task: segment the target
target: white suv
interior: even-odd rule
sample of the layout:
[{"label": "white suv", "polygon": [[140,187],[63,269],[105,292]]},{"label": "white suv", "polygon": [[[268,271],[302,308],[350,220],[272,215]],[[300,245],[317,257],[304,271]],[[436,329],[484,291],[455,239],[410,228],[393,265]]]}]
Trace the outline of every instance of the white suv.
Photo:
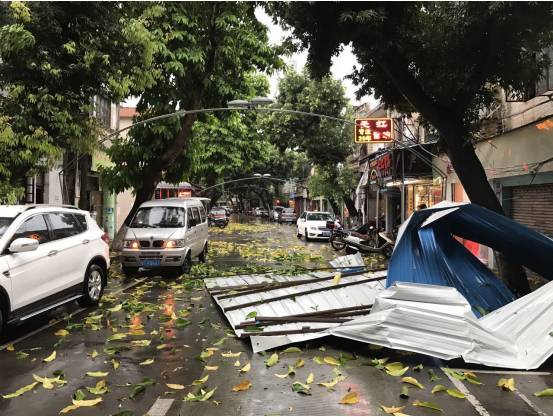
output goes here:
[{"label": "white suv", "polygon": [[108,238],[86,211],[64,206],[32,205],[0,205],[0,332],[5,324],[19,322],[73,300],[77,300],[83,306],[93,306],[98,304],[107,283],[107,276],[110,264]]}]

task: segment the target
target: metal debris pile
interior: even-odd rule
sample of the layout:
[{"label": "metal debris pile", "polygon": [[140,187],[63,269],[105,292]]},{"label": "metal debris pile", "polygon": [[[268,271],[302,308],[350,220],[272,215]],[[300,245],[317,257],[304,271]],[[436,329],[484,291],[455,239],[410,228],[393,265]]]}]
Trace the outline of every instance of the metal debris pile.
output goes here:
[{"label": "metal debris pile", "polygon": [[[250,338],[253,350],[257,352],[288,344],[312,339],[328,335],[328,330],[359,317],[369,314],[376,295],[383,290],[387,271],[370,271],[363,269],[340,273],[332,272],[317,272],[292,276],[264,274],[256,275],[240,275],[229,277],[209,278],[204,281],[208,290],[224,313],[237,336],[241,338]],[[360,267],[350,262],[345,269]]]}]

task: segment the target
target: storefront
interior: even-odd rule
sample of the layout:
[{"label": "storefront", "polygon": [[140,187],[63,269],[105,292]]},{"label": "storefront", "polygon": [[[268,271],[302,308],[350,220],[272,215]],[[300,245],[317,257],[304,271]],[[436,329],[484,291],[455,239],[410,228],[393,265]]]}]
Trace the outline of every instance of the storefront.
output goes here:
[{"label": "storefront", "polygon": [[[367,182],[363,189],[366,218],[364,222],[376,221],[385,222],[385,231],[390,232],[396,228],[416,210],[432,206],[443,200],[443,181],[441,177],[433,178],[432,168],[407,149],[401,148],[392,148],[368,156],[367,174]],[[420,147],[430,147],[430,144],[416,146]]]},{"label": "storefront", "polygon": [[187,182],[182,182],[178,184],[169,184],[162,181],[155,190],[154,199],[177,198],[185,198],[192,197],[195,190],[191,184]]}]

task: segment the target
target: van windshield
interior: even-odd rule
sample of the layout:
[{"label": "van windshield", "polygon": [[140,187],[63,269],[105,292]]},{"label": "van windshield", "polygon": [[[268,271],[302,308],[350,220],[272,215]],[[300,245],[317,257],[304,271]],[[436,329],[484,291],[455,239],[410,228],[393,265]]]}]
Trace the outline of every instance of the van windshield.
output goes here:
[{"label": "van windshield", "polygon": [[7,218],[5,217],[0,217],[0,237],[2,237],[12,222],[14,218],[12,217]]},{"label": "van windshield", "polygon": [[177,228],[184,227],[185,223],[185,211],[183,207],[160,206],[148,207],[139,208],[130,225],[131,228]]}]

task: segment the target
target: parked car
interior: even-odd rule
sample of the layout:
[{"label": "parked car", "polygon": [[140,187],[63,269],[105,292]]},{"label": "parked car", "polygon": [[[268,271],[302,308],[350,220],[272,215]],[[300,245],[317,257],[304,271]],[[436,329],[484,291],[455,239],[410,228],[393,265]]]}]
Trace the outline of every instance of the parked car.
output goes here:
[{"label": "parked car", "polygon": [[208,219],[208,226],[216,226],[222,228],[227,227],[229,220],[225,210],[221,207],[215,207],[209,212]]},{"label": "parked car", "polygon": [[268,213],[267,210],[261,207],[256,207],[253,212],[254,216],[259,217],[268,217]]},{"label": "parked car", "polygon": [[279,214],[281,213],[284,208],[285,207],[279,206],[274,206],[270,212],[269,215],[269,220],[272,221],[278,221]]},{"label": "parked car", "polygon": [[192,259],[197,257],[202,263],[206,261],[208,249],[208,227],[207,218],[202,202],[192,199],[169,198],[161,200],[154,200],[143,203],[138,209],[131,222],[125,236],[121,259],[123,272],[128,275],[136,273],[140,267],[145,268],[153,268],[168,267],[183,273],[189,272],[192,264]]},{"label": "parked car", "polygon": [[279,224],[284,223],[294,223],[297,221],[297,217],[295,212],[293,208],[284,208],[281,212],[278,217],[278,222]]},{"label": "parked car", "polygon": [[83,306],[94,306],[98,304],[106,287],[110,261],[109,254],[108,235],[101,230],[88,212],[73,207],[44,205],[1,205],[0,213],[0,331],[6,324],[21,322],[41,313],[76,299]]},{"label": "parked car", "polygon": [[322,238],[326,239],[330,238],[331,233],[327,226],[326,222],[334,218],[331,213],[325,212],[305,211],[297,221],[297,235],[299,239],[303,235],[307,241],[312,238]]}]

